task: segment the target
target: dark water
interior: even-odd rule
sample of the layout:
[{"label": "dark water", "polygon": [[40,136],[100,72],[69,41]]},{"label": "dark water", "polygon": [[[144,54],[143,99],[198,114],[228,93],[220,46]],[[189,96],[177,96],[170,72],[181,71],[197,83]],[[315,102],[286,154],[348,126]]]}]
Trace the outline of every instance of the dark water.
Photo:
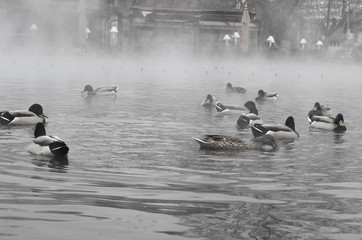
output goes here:
[{"label": "dark water", "polygon": [[[22,58],[2,56],[0,68],[1,109],[26,109],[35,102],[42,104],[48,117],[47,132],[63,139],[70,148],[68,164],[52,159],[31,155],[25,150],[33,137],[33,127],[0,127],[0,239],[245,239],[362,239],[362,207],[361,126],[361,66],[307,63],[299,64],[265,62],[261,63],[186,61],[173,62],[132,59],[38,58]],[[246,139],[252,139],[251,130],[237,131],[235,126],[238,115],[220,118],[202,108],[199,103],[211,92],[223,103],[241,104],[254,99],[259,89],[279,93],[281,98],[257,106],[264,122],[281,123],[291,114],[295,117],[300,139],[290,144],[283,144],[278,151],[215,152],[199,150],[197,143],[191,138],[209,134],[237,135]],[[348,131],[343,134],[308,129],[307,113],[316,101],[332,106],[334,114],[343,113]],[[84,98],[79,95],[85,84],[91,84],[95,87],[116,85],[120,88],[117,97]],[[227,82],[247,88],[245,95],[228,95],[224,91]]]}]

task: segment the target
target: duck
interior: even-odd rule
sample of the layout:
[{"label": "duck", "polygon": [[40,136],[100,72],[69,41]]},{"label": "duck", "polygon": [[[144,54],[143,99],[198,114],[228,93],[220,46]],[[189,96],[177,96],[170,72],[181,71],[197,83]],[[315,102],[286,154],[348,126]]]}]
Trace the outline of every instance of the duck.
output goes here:
[{"label": "duck", "polygon": [[34,132],[34,138],[35,138],[31,144],[27,147],[28,152],[36,155],[51,156],[65,156],[67,155],[69,151],[69,147],[66,145],[64,141],[59,138],[55,136],[46,135],[46,131],[43,123],[37,123]]},{"label": "duck", "polygon": [[246,141],[238,137],[229,136],[223,135],[206,135],[201,138],[194,138],[196,142],[200,145],[200,149],[217,150],[265,150],[268,146],[275,150],[279,147],[278,146],[275,140],[272,136],[266,135],[261,136],[254,139],[250,141]]},{"label": "duck", "polygon": [[28,110],[20,110],[6,111],[0,112],[0,124],[3,125],[29,125],[39,123],[44,123],[47,121],[44,119],[48,117],[44,114],[43,109],[41,105],[37,103],[36,103],[32,105],[31,105]]},{"label": "duck", "polygon": [[239,129],[243,129],[247,128],[256,123],[262,124],[263,122],[261,118],[259,117],[257,109],[255,103],[252,101],[247,101],[244,105],[249,111],[249,113],[245,113],[239,116],[239,117],[237,121],[237,126]]},{"label": "duck", "polygon": [[241,106],[239,107],[234,107],[229,105],[225,105],[219,102],[218,101],[215,105],[215,107],[217,111],[217,117],[221,117],[233,115],[238,115],[240,114],[240,110],[242,110],[247,109]]},{"label": "duck", "polygon": [[86,85],[81,93],[82,94],[87,94],[89,96],[93,96],[98,95],[96,96],[103,95],[112,95],[110,96],[116,95],[117,91],[118,91],[118,87],[114,86],[115,87],[101,87],[95,89],[95,91],[91,85]]},{"label": "duck", "polygon": [[315,102],[313,109],[308,112],[308,120],[311,124],[311,117],[314,116],[326,116],[331,117],[332,111],[330,106],[328,105],[321,105],[319,102]]},{"label": "duck", "polygon": [[278,93],[268,93],[261,89],[260,89],[257,94],[257,97],[254,99],[257,101],[264,101],[268,99],[276,99],[278,97]]},{"label": "duck", "polygon": [[280,140],[294,140],[298,138],[299,136],[298,132],[296,132],[295,127],[295,123],[294,118],[293,116],[289,116],[286,120],[285,124],[255,124],[251,126],[254,137],[258,137],[264,135],[270,135],[274,137],[275,139]]},{"label": "duck", "polygon": [[[205,100],[201,102],[201,106],[208,109],[213,109],[215,106],[217,110],[223,108],[223,109],[236,110],[246,110],[246,108],[245,107],[241,105],[223,104],[218,101],[217,97],[211,94],[207,94],[206,98]],[[217,107],[218,103],[220,105]]]},{"label": "duck", "polygon": [[227,83],[227,86],[225,90],[226,92],[237,93],[244,93],[248,90],[242,87],[233,87],[231,83]]},{"label": "duck", "polygon": [[338,113],[335,118],[326,116],[319,116],[315,115],[311,116],[311,120],[310,127],[313,128],[329,130],[331,130],[338,133],[343,132],[345,132],[347,129],[345,125],[344,124],[344,118],[342,114],[340,113]]}]

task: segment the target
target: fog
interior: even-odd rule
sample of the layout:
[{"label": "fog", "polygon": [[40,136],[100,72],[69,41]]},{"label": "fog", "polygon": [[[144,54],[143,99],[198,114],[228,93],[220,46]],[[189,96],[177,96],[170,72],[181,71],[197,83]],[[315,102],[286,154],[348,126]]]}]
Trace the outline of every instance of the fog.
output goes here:
[{"label": "fog", "polygon": [[[130,22],[115,23],[114,16],[97,15],[94,10],[99,4],[112,1],[86,1],[91,17],[84,20],[77,1],[48,1],[42,0],[0,1],[0,80],[1,110],[26,109],[33,103],[40,103],[48,117],[46,127],[47,133],[62,138],[70,148],[66,163],[30,154],[25,149],[34,138],[34,127],[0,126],[0,198],[2,211],[0,233],[10,239],[119,239],[122,235],[129,239],[288,239],[360,239],[362,186],[360,126],[361,111],[356,110],[362,103],[360,95],[362,70],[358,59],[326,48],[289,51],[282,47],[273,49],[263,40],[259,39],[257,51],[244,52],[232,41],[227,44],[223,39],[225,32],[203,35],[195,52],[192,34],[187,30],[137,31],[134,35],[136,39],[129,38]],[[265,123],[284,123],[287,116],[293,115],[299,137],[294,143],[281,144],[277,151],[218,152],[201,150],[193,138],[208,134],[236,135],[250,142],[253,137],[250,129],[237,130],[235,125],[238,115],[219,117],[215,109],[205,109],[200,104],[208,94],[214,94],[221,103],[240,105],[250,100],[254,101],[259,89],[280,94],[277,99],[257,104],[259,114]],[[343,113],[347,129],[345,133],[311,130],[306,116],[316,101],[331,106],[333,114]],[[119,86],[116,96],[84,97],[81,92],[86,84],[91,84],[94,88]],[[235,94],[224,91],[228,82],[247,89],[246,93]],[[79,33],[79,26],[91,28],[87,36]],[[112,39],[111,26],[119,29],[117,37]]]},{"label": "fog", "polygon": [[[249,52],[242,51],[240,44],[237,40],[229,42],[223,40],[225,32],[200,35],[196,47],[194,41],[195,36],[189,28],[177,29],[165,28],[152,31],[145,31],[135,30],[132,36],[130,22],[124,19],[117,22],[112,12],[116,7],[108,13],[96,9],[105,9],[105,2],[97,0],[87,1],[44,1],[40,0],[18,1],[9,1],[3,0],[0,4],[0,49],[3,56],[11,55],[15,58],[47,58],[80,58],[84,61],[100,58],[104,59],[117,60],[143,61],[148,58],[152,64],[164,61],[170,64],[170,58],[177,64],[181,62],[195,63],[210,60],[210,64],[222,62],[227,66],[236,62],[245,63],[272,62],[303,63],[312,62],[316,64],[330,62],[357,63],[360,57],[358,52],[353,57],[350,49],[339,48],[338,50],[325,48],[319,49],[308,42],[310,49],[304,49],[281,45],[279,49],[272,49],[263,39],[269,32],[262,28],[256,47],[249,47]],[[208,5],[204,2],[197,5],[191,2],[182,4],[183,7],[214,9],[219,5],[213,2]],[[135,4],[147,6],[166,7],[159,1],[155,6],[148,2],[136,1]],[[108,31],[113,26],[118,27],[119,32],[114,35]],[[296,27],[294,24],[286,35],[293,35]],[[122,6],[114,5],[126,9],[132,5],[124,2]],[[220,4],[222,8],[231,7],[231,5]],[[89,29],[89,33],[84,32],[85,27]],[[306,28],[305,32],[311,31]]]}]

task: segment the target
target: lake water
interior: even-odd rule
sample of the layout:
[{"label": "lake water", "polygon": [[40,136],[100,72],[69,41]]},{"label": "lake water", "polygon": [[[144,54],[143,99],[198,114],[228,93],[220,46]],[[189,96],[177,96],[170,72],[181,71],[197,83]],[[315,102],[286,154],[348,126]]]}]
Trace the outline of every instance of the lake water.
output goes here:
[{"label": "lake water", "polygon": [[[61,57],[26,57],[2,56],[0,60],[1,109],[27,109],[32,103],[40,103],[48,117],[47,132],[63,139],[70,148],[68,164],[50,159],[29,154],[26,150],[33,138],[33,127],[0,126],[0,239],[168,239],[345,239],[349,240],[362,239],[362,168],[361,113],[362,67],[357,65],[317,63],[275,63],[271,60],[259,62],[190,60],[178,61],[129,58]],[[256,105],[264,122],[282,124],[289,115],[293,115],[300,138],[292,144],[281,144],[278,151],[244,151],[220,152],[200,150],[193,138],[208,134],[222,134],[242,137],[249,141],[252,137],[251,129],[240,131],[235,128],[238,115],[221,118],[199,106],[208,93],[215,94],[222,103],[241,104],[254,99],[259,89],[280,94],[279,99]],[[306,115],[316,101],[332,106],[334,116],[340,112],[344,115],[347,132],[341,134],[325,131],[310,130]],[[83,98],[80,93],[86,83],[94,87],[119,86],[118,97]],[[247,88],[246,95],[225,94],[226,82]]]}]

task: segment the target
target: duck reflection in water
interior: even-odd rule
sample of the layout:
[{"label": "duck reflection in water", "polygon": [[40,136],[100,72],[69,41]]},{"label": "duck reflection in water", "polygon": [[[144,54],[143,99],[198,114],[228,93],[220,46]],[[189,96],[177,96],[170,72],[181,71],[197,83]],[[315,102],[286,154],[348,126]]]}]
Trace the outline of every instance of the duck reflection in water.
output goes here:
[{"label": "duck reflection in water", "polygon": [[344,143],[344,139],[343,138],[344,134],[342,133],[335,133],[334,136],[334,142],[338,144]]},{"label": "duck reflection in water", "polygon": [[47,167],[49,168],[58,170],[59,172],[63,172],[68,169],[69,162],[68,157],[69,156],[55,156],[51,157],[45,156],[37,156],[37,157],[32,159],[32,164],[39,167]]}]

